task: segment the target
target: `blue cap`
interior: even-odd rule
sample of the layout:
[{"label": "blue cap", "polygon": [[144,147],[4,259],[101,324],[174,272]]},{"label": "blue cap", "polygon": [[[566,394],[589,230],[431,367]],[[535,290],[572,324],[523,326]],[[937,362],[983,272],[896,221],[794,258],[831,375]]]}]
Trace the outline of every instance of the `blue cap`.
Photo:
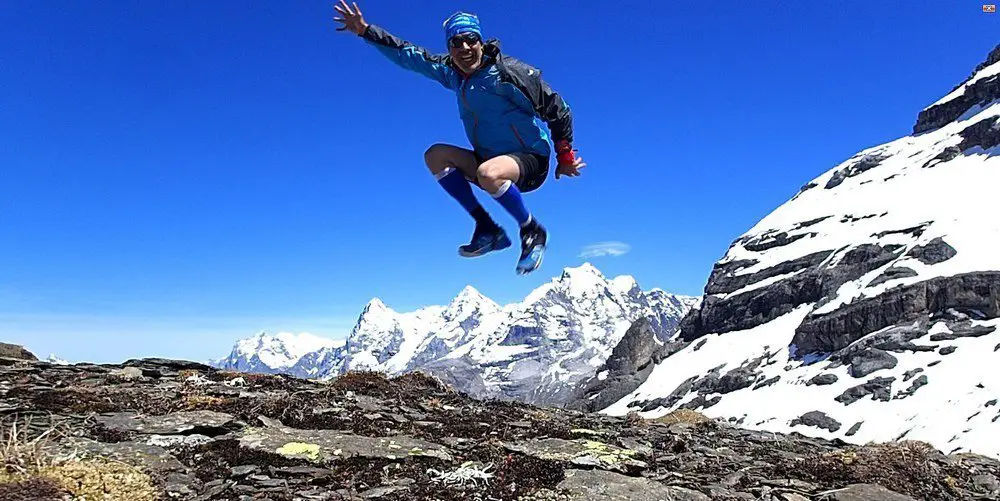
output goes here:
[{"label": "blue cap", "polygon": [[479,19],[475,14],[461,12],[457,12],[444,21],[443,26],[446,36],[445,38],[446,42],[456,35],[469,32],[475,33],[482,39],[482,34]]}]

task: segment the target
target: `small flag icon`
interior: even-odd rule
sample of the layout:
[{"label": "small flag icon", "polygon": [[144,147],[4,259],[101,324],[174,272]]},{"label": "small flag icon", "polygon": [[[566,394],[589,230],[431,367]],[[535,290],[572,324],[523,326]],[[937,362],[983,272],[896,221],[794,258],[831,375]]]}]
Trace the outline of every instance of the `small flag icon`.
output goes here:
[{"label": "small flag icon", "polygon": [[984,13],[995,13],[996,11],[996,4],[983,4],[982,9]]}]

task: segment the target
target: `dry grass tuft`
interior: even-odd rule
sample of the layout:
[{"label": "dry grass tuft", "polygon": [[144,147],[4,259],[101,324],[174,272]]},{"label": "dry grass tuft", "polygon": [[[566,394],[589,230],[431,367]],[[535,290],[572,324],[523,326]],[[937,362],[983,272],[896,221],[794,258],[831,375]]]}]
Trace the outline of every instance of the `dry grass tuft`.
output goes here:
[{"label": "dry grass tuft", "polygon": [[79,500],[134,501],[156,501],[160,497],[153,481],[147,474],[127,464],[102,458],[81,459],[76,457],[58,457],[54,455],[55,443],[63,434],[53,427],[34,437],[28,437],[29,424],[21,425],[15,420],[6,433],[0,452],[4,467],[0,472],[0,500],[19,500],[60,499],[65,496]]},{"label": "dry grass tuft", "polygon": [[359,394],[374,396],[392,396],[393,390],[389,380],[384,373],[372,371],[350,371],[333,379],[330,384],[334,389],[342,391],[352,391]]},{"label": "dry grass tuft", "polygon": [[927,443],[916,441],[902,441],[853,447],[812,456],[789,467],[810,478],[828,484],[843,486],[858,483],[878,484],[895,491],[920,498],[938,499],[953,495],[957,486],[968,484],[970,475],[960,469],[938,466],[933,459],[940,453]]},{"label": "dry grass tuft", "polygon": [[699,412],[687,409],[678,409],[660,417],[648,420],[648,421],[657,423],[670,424],[680,423],[697,424],[712,422],[712,419]]},{"label": "dry grass tuft", "polygon": [[225,399],[220,397],[203,395],[189,395],[184,398],[184,406],[186,410],[215,410],[220,408],[228,401]]},{"label": "dry grass tuft", "polygon": [[16,419],[10,424],[10,428],[4,434],[2,448],[0,448],[0,459],[3,463],[3,468],[0,472],[0,480],[4,476],[23,475],[42,469],[50,464],[49,456],[44,450],[59,436],[59,431],[55,428],[50,428],[34,437],[29,435],[31,429],[30,418],[23,425]]},{"label": "dry grass tuft", "polygon": [[400,387],[404,391],[433,391],[454,393],[454,389],[450,387],[439,378],[433,375],[419,371],[411,371],[399,376],[392,378],[391,381]]},{"label": "dry grass tuft", "polygon": [[137,501],[157,501],[160,496],[150,476],[134,467],[124,463],[101,458],[63,462],[44,468],[35,475],[40,479],[48,480],[72,493],[78,499]]}]

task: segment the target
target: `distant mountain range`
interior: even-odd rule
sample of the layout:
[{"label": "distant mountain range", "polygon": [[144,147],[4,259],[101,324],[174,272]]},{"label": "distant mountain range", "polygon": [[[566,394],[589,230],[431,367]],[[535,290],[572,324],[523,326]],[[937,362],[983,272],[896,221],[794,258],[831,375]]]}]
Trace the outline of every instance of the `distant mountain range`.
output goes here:
[{"label": "distant mountain range", "polygon": [[653,343],[664,344],[676,334],[679,321],[699,299],[676,295],[655,288],[644,292],[630,275],[606,278],[590,262],[563,270],[562,274],[531,292],[523,301],[502,307],[468,285],[446,306],[427,306],[411,312],[395,312],[376,297],[365,306],[348,338],[338,342],[307,335],[261,333],[238,343],[227,358],[213,363],[216,367],[244,371],[287,374],[324,380],[351,370],[374,370],[396,375],[419,368],[476,397],[510,399],[539,404],[562,405],[576,398],[574,389],[580,381],[593,377],[634,322],[642,318],[650,327],[648,333]]}]

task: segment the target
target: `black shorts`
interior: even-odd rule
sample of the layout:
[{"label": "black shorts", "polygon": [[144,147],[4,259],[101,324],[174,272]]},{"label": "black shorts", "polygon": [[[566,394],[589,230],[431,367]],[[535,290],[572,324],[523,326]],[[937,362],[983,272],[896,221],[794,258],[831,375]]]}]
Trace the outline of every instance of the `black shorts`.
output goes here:
[{"label": "black shorts", "polygon": [[[524,193],[532,191],[541,186],[547,178],[549,171],[549,157],[529,152],[516,152],[504,154],[513,158],[519,166],[519,176],[518,180],[515,184],[520,192]],[[478,154],[474,152],[478,166],[487,161]],[[478,178],[471,181],[479,187]]]}]

